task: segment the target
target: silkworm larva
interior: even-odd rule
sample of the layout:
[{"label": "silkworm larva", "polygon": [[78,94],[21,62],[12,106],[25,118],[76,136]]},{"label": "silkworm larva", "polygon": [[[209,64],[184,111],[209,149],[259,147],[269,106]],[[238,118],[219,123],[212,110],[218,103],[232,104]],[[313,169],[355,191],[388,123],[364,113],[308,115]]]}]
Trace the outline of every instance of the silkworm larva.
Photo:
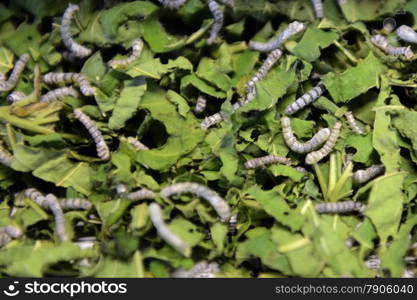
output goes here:
[{"label": "silkworm larva", "polygon": [[345,158],[343,162],[343,166],[344,170],[351,162],[352,164],[354,154],[352,153],[346,153],[346,154]]},{"label": "silkworm larva", "polygon": [[113,68],[117,66],[126,66],[130,64],[134,61],[139,58],[143,49],[143,42],[141,39],[137,39],[133,41],[132,46],[132,51],[130,55],[127,58],[118,60],[113,60],[113,59],[108,62],[108,65]]},{"label": "silkworm larva", "polygon": [[60,199],[59,202],[63,210],[89,210],[92,206],[91,202],[85,199],[79,198],[66,198],[64,199]]},{"label": "silkworm larva", "polygon": [[41,96],[40,101],[41,102],[52,102],[56,100],[60,100],[66,97],[66,96],[70,96],[76,98],[80,97],[78,91],[71,87],[61,87],[63,88],[59,88],[52,90],[45,94]]},{"label": "silkworm larva", "polygon": [[208,263],[205,261],[200,261],[202,262],[197,262],[192,269],[188,270],[181,268],[174,271],[171,275],[172,278],[214,278],[216,277],[215,273],[221,272],[219,266],[216,262]]},{"label": "silkworm larva", "polygon": [[187,257],[191,256],[191,249],[189,245],[179,237],[172,232],[168,227],[164,221],[162,216],[162,212],[161,208],[158,204],[154,202],[149,205],[149,212],[150,218],[159,235],[164,241],[183,255]]},{"label": "silkworm larva", "polygon": [[238,219],[238,215],[236,214],[237,215],[232,215],[229,220],[228,225],[228,235],[230,236],[234,236],[236,233],[236,228]]},{"label": "silkworm larva", "polygon": [[417,43],[417,33],[410,27],[406,25],[402,25],[396,29],[396,33],[397,35],[400,39],[410,43]]},{"label": "silkworm larva", "polygon": [[364,183],[368,181],[378,175],[383,173],[384,171],[384,166],[382,165],[372,165],[372,166],[366,169],[362,170],[358,170],[353,173],[352,178],[354,182],[359,183]]},{"label": "silkworm larva", "polygon": [[43,74],[42,81],[48,84],[53,84],[66,83],[70,82],[73,83],[77,83],[79,86],[82,94],[88,96],[94,95],[95,88],[91,86],[90,82],[89,81],[83,74],[77,73],[63,73],[51,72],[44,75]]},{"label": "silkworm larva", "polygon": [[6,98],[7,102],[12,104],[15,103],[16,103],[26,97],[28,97],[23,92],[17,91],[13,91],[13,92],[9,94]]},{"label": "silkworm larva", "polygon": [[66,9],[62,17],[61,25],[60,30],[62,40],[64,44],[69,50],[73,54],[78,57],[85,57],[89,56],[92,52],[92,50],[81,45],[74,41],[71,35],[70,29],[71,21],[75,13],[75,12],[79,10],[79,6],[74,4],[70,3]]},{"label": "silkworm larva", "polygon": [[223,26],[224,20],[224,15],[219,5],[216,1],[212,0],[208,0],[208,7],[212,14],[214,19],[214,23],[212,26],[209,39],[207,40],[207,44],[213,44],[217,38],[219,33],[221,30]]},{"label": "silkworm larva", "polygon": [[13,159],[13,156],[7,151],[0,146],[0,163],[8,167],[10,167]]},{"label": "silkworm larva", "polygon": [[130,193],[125,197],[129,200],[134,201],[146,199],[155,199],[155,195],[153,191],[152,191],[148,189],[144,188]]},{"label": "silkworm larva", "polygon": [[306,29],[306,25],[301,22],[295,21],[291,23],[290,23],[287,28],[282,31],[277,37],[270,41],[265,43],[259,42],[250,41],[249,44],[249,48],[260,52],[269,52],[281,47],[288,39],[297,34],[305,30]]},{"label": "silkworm larva", "polygon": [[281,117],[281,121],[283,132],[284,141],[291,150],[298,153],[306,153],[310,152],[325,142],[329,138],[330,134],[330,128],[324,128],[320,130],[308,141],[304,143],[300,143],[296,138],[293,133],[291,126],[291,120],[287,117]]},{"label": "silkworm larva", "polygon": [[363,135],[365,134],[364,130],[360,127],[358,125],[356,121],[352,112],[350,111],[349,111],[345,113],[345,116],[349,125],[353,132],[357,133],[358,134]]},{"label": "silkworm larva", "polygon": [[120,183],[116,185],[116,192],[118,195],[122,195],[127,193],[127,188],[125,184],[122,184]]},{"label": "silkworm larva", "polygon": [[201,122],[200,127],[201,129],[206,130],[210,127],[221,122],[222,121],[227,118],[227,115],[223,112],[221,111],[219,112],[207,117]]},{"label": "silkworm larva", "polygon": [[200,95],[197,100],[196,104],[195,109],[194,108],[195,113],[199,114],[203,112],[205,112],[204,111],[206,107],[207,101],[205,97],[201,95]]},{"label": "silkworm larva", "polygon": [[96,145],[97,153],[99,157],[103,160],[108,160],[110,157],[110,151],[104,140],[104,139],[101,133],[97,128],[93,121],[79,109],[74,109],[73,113],[74,113],[75,118],[77,118],[86,128],[92,137]]},{"label": "silkworm larva", "polygon": [[394,30],[396,26],[396,22],[394,18],[390,17],[385,19],[384,18],[383,25],[383,33],[387,35],[394,31]]},{"label": "silkworm larva", "polygon": [[184,3],[188,0],[158,0],[163,6],[172,9],[177,9],[184,5]]},{"label": "silkworm larva", "polygon": [[137,150],[149,150],[149,148],[145,145],[140,142],[136,137],[128,137],[127,140],[127,142],[134,146]]},{"label": "silkworm larva", "polygon": [[15,64],[13,69],[12,72],[7,80],[0,80],[0,92],[6,92],[12,90],[16,85],[26,65],[29,60],[29,56],[28,54],[24,54],[20,56],[18,60]]},{"label": "silkworm larva", "polygon": [[181,183],[173,184],[161,190],[160,195],[165,198],[167,198],[175,194],[191,193],[196,195],[207,200],[215,210],[222,220],[222,221],[227,222],[231,215],[231,211],[229,206],[225,200],[216,193],[216,192],[205,186],[197,183],[189,182],[183,182]]},{"label": "silkworm larva", "polygon": [[0,81],[4,81],[6,79],[6,75],[4,73],[0,72]]},{"label": "silkworm larva", "polygon": [[23,191],[23,192],[25,196],[26,197],[30,199],[36,203],[41,207],[45,209],[49,209],[47,203],[46,204],[44,195],[37,190],[33,188],[29,188]]},{"label": "silkworm larva", "polygon": [[11,225],[7,225],[7,226],[0,227],[0,234],[6,234],[10,236],[11,238],[15,239],[19,237],[23,234],[21,230],[20,229],[16,227]]},{"label": "silkworm larva", "polygon": [[381,261],[379,257],[375,255],[372,255],[368,257],[365,262],[366,267],[372,270],[377,271],[381,268],[380,267]]},{"label": "silkworm larva", "polygon": [[394,47],[390,45],[386,37],[383,36],[379,34],[378,34],[371,37],[371,42],[386,53],[393,56],[398,56],[402,55],[406,57],[407,59],[411,59],[414,55],[414,54],[410,47]]},{"label": "silkworm larva", "polygon": [[55,223],[56,233],[60,240],[64,241],[68,240],[68,238],[65,227],[65,221],[63,211],[59,202],[57,198],[52,194],[47,194],[44,200],[49,209],[52,213],[54,215]]},{"label": "silkworm larva", "polygon": [[310,104],[316,100],[325,92],[325,88],[321,81],[318,85],[308,92],[299,98],[294,102],[286,107],[285,112],[287,115],[291,115],[297,112],[306,106]]},{"label": "silkworm larva", "polygon": [[251,169],[264,166],[267,165],[277,163],[284,164],[288,164],[292,161],[288,158],[275,155],[269,155],[261,157],[250,160],[247,161],[244,165],[246,169]]},{"label": "silkworm larva", "polygon": [[305,159],[305,163],[308,164],[312,164],[317,163],[331,152],[335,145],[339,136],[340,131],[341,127],[342,124],[340,122],[336,122],[332,129],[329,137],[325,144],[319,150],[308,153]]},{"label": "silkworm larva", "polygon": [[0,247],[2,247],[6,245],[10,242],[11,242],[12,239],[8,234],[4,233],[0,233]]},{"label": "silkworm larva", "polygon": [[315,13],[317,18],[320,19],[324,17],[324,13],[323,4],[322,0],[311,0]]},{"label": "silkworm larva", "polygon": [[308,172],[305,168],[300,166],[296,166],[295,168],[298,172],[303,173],[308,173]]},{"label": "silkworm larva", "polygon": [[354,212],[356,211],[362,213],[366,208],[366,207],[363,203],[354,201],[344,201],[340,202],[330,202],[320,203],[315,206],[317,212],[319,213],[323,213],[334,214],[341,213]]}]

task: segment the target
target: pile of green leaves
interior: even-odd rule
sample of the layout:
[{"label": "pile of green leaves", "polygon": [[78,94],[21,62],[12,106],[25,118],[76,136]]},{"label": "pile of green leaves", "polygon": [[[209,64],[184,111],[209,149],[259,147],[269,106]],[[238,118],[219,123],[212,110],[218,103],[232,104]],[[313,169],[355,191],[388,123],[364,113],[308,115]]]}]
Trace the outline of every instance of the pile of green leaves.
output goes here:
[{"label": "pile of green leaves", "polygon": [[[18,55],[29,52],[31,59],[16,89],[31,95],[37,75],[35,65],[41,72],[83,72],[97,89],[94,97],[68,98],[51,104],[7,105],[5,93],[0,94],[0,131],[3,147],[13,153],[12,168],[0,166],[0,225],[17,224],[26,235],[0,249],[0,271],[5,276],[167,277],[176,268],[191,268],[198,260],[218,261],[222,277],[374,277],[376,273],[365,266],[365,259],[373,253],[381,258],[380,276],[401,276],[405,270],[404,255],[414,255],[409,252],[410,245],[416,242],[417,150],[416,63],[385,55],[370,42],[371,32],[381,30],[383,20],[401,9],[407,13],[396,16],[398,23],[412,25],[417,15],[417,0],[348,1],[340,7],[334,0],[324,0],[325,18],[316,21],[310,0],[235,0],[235,8],[225,7],[225,24],[218,43],[207,47],[206,42],[213,20],[205,0],[190,0],[179,10],[173,11],[160,7],[157,1],[71,1],[81,5],[72,29],[77,41],[95,50],[87,60],[71,63],[62,59],[63,47],[59,32],[60,18],[69,1],[39,0],[12,0],[0,5],[0,72],[9,73]],[[157,197],[170,228],[193,248],[191,258],[183,257],[159,238],[149,219],[147,201],[133,203],[116,195],[115,186],[122,182],[132,190],[144,187],[156,192],[174,182],[190,181],[207,185],[224,197],[238,216],[237,235],[228,236],[228,226],[219,222],[214,211],[205,200],[186,195],[168,200]],[[304,164],[304,157],[290,151],[284,142],[279,118],[286,106],[317,84],[318,73],[328,92],[291,119],[295,134],[300,139],[309,139],[321,127],[330,127],[338,120],[344,122],[341,135],[332,154],[305,174],[294,168]],[[267,41],[294,20],[305,22],[309,26],[304,35],[286,43],[284,56],[257,87],[257,98],[216,127],[203,131],[198,127],[203,118],[221,110],[230,111],[232,103],[244,94],[244,86],[265,59],[265,55],[247,49],[248,40]],[[66,212],[65,219],[71,242],[60,242],[54,235],[54,221],[51,215],[29,201],[18,204],[14,195],[29,186],[58,196],[88,198],[93,204],[93,210]],[[85,129],[73,116],[72,110],[78,106],[96,122],[112,152],[111,160],[105,163],[96,158],[95,146]],[[350,200],[363,201],[368,207],[364,215],[318,215],[313,208],[316,202]],[[385,165],[385,174],[361,186],[352,185],[352,169],[342,170],[346,152],[353,152],[353,171],[378,163]],[[132,41],[139,37],[145,42],[141,58],[125,68],[108,69],[107,60],[125,56]],[[287,156],[295,162],[290,166],[276,165],[254,170],[244,169],[245,161],[268,154]],[[349,109],[367,129],[367,135],[357,135],[350,130],[343,115]],[[200,94],[208,96],[208,107],[203,115],[195,115],[192,111]],[[136,151],[122,136],[137,136],[150,150]],[[76,241],[88,235],[97,239],[93,247],[81,249]],[[53,88],[43,84],[43,93]],[[397,43],[393,32],[389,41]]]}]

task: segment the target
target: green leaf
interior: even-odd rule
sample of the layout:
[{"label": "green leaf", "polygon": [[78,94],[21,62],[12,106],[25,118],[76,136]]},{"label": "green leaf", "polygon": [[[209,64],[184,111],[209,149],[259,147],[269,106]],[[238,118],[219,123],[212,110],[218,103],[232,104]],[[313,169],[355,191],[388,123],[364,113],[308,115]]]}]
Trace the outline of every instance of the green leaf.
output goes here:
[{"label": "green leaf", "polygon": [[101,263],[100,261],[99,267],[93,275],[98,278],[118,278],[122,277],[127,278],[142,278],[145,276],[143,262],[143,258],[140,252],[136,251],[132,258],[127,261],[116,260],[109,257],[105,257]]},{"label": "green leaf", "polygon": [[321,49],[323,49],[331,45],[338,38],[338,34],[334,32],[330,31],[326,31],[315,28],[310,28],[304,33],[302,38],[295,48],[292,50],[293,54],[309,62],[312,62],[319,58]]}]

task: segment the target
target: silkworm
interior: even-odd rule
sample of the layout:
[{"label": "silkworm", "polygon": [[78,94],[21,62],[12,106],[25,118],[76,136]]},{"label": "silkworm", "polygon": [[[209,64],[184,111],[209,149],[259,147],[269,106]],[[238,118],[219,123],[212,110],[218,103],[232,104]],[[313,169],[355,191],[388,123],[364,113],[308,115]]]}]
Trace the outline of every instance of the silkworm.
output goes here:
[{"label": "silkworm", "polygon": [[6,92],[12,90],[16,85],[25,67],[29,60],[29,56],[28,54],[24,54],[19,57],[19,58],[15,64],[13,69],[12,72],[7,80],[0,80],[0,92]]},{"label": "silkworm", "polygon": [[215,273],[221,272],[220,271],[219,265],[215,262],[213,262],[209,263],[205,261],[200,261],[202,262],[197,262],[192,269],[188,270],[181,268],[174,271],[171,275],[172,278],[214,278],[216,277]]},{"label": "silkworm", "polygon": [[383,33],[387,35],[394,31],[394,30],[396,26],[396,22],[394,18],[390,17],[385,19],[384,18],[383,25]]},{"label": "silkworm", "polygon": [[221,111],[205,118],[200,124],[200,128],[204,130],[206,130],[210,127],[214,125],[219,123],[224,120],[227,116],[224,112]]},{"label": "silkworm", "polygon": [[282,31],[277,37],[270,41],[265,43],[259,42],[250,41],[249,44],[249,48],[256,51],[263,52],[269,52],[281,47],[288,39],[297,34],[304,31],[306,29],[306,25],[301,22],[295,21],[291,23],[290,23],[287,28]]},{"label": "silkworm", "polygon": [[360,127],[358,125],[356,121],[352,112],[350,111],[349,111],[345,113],[345,116],[349,125],[353,132],[357,133],[358,134],[363,135],[365,134],[364,130]]},{"label": "silkworm", "polygon": [[351,162],[352,164],[354,154],[352,153],[347,153],[343,162],[343,166],[344,170]]},{"label": "silkworm", "polygon": [[66,198],[64,199],[60,199],[59,202],[63,210],[89,210],[92,206],[91,202],[85,199],[79,198]]},{"label": "silkworm", "polygon": [[296,138],[293,133],[291,126],[291,120],[287,117],[281,117],[281,125],[282,125],[284,141],[291,150],[298,153],[306,153],[310,152],[325,142],[329,138],[330,134],[330,128],[324,128],[320,130],[308,141],[304,143],[300,143]]},{"label": "silkworm", "polygon": [[306,106],[310,104],[316,100],[325,92],[325,88],[321,81],[318,85],[308,92],[299,98],[294,102],[286,107],[285,112],[287,115],[291,115],[297,112]]},{"label": "silkworm", "polygon": [[128,137],[127,140],[127,142],[134,146],[137,150],[149,150],[149,148],[145,145],[140,142],[136,137]]},{"label": "silkworm", "polygon": [[56,233],[60,240],[64,241],[68,240],[68,238],[65,227],[65,221],[63,211],[59,202],[57,198],[52,194],[47,194],[44,199],[44,201],[47,206],[54,216]]},{"label": "silkworm", "polygon": [[396,34],[400,39],[410,43],[417,43],[417,33],[410,27],[406,25],[402,25],[396,29]]},{"label": "silkworm", "polygon": [[0,163],[8,167],[10,167],[12,163],[13,157],[11,154],[0,146]]},{"label": "silkworm", "polygon": [[153,224],[156,229],[159,236],[168,244],[183,255],[187,257],[191,256],[191,249],[189,245],[179,237],[171,231],[163,220],[161,207],[156,202],[149,204],[149,212],[150,218]]},{"label": "silkworm", "polygon": [[77,90],[76,90],[72,87],[61,87],[63,88],[59,88],[52,90],[45,94],[40,97],[40,102],[52,102],[58,100],[60,100],[68,96],[75,97],[73,98],[78,98],[79,94]]},{"label": "silkworm", "polygon": [[4,233],[0,233],[0,247],[2,247],[6,245],[11,242],[12,239],[8,234]]},{"label": "silkworm", "polygon": [[372,165],[372,166],[366,169],[362,170],[358,170],[353,173],[352,178],[354,182],[359,183],[364,183],[368,181],[378,175],[383,173],[384,171],[384,166],[382,165]]},{"label": "silkworm", "polygon": [[226,222],[230,219],[231,213],[230,208],[226,201],[216,193],[216,192],[205,186],[197,183],[189,182],[184,182],[171,185],[161,190],[160,194],[163,198],[167,198],[175,194],[191,193],[196,195],[207,200],[215,210],[222,220],[222,221]]},{"label": "silkworm", "polygon": [[352,201],[342,201],[340,202],[328,202],[316,204],[315,208],[318,213],[329,214],[345,213],[350,212],[358,212],[363,213],[367,206],[360,202]]},{"label": "silkworm", "polygon": [[127,193],[127,188],[125,184],[122,184],[120,183],[116,185],[116,192],[118,195],[122,195],[126,193]]},{"label": "silkworm", "polygon": [[7,102],[13,104],[18,102],[24,98],[28,96],[27,95],[20,91],[13,91],[13,92],[9,94],[6,98]]},{"label": "silkworm", "polygon": [[184,3],[188,0],[158,0],[163,6],[172,9],[177,9],[184,5]]},{"label": "silkworm", "polygon": [[76,56],[81,58],[91,55],[92,50],[81,45],[74,41],[71,35],[70,31],[71,21],[75,13],[75,12],[79,10],[79,6],[75,4],[70,3],[64,12],[61,23],[60,31],[62,40],[67,49]]},{"label": "silkworm", "polygon": [[146,199],[155,199],[155,193],[148,189],[144,188],[130,193],[125,197],[129,200],[134,201]]},{"label": "silkworm", "polygon": [[230,236],[234,236],[236,233],[236,228],[238,219],[238,215],[236,214],[237,215],[232,215],[229,220],[228,225],[228,235]]},{"label": "silkworm", "polygon": [[117,66],[126,66],[130,64],[139,58],[143,49],[143,42],[140,38],[135,40],[132,43],[132,51],[130,55],[127,58],[123,59],[115,60],[113,59],[108,62],[108,65],[113,68]]},{"label": "silkworm", "polygon": [[86,96],[89,96],[94,95],[95,88],[91,86],[90,82],[89,81],[86,77],[85,75],[78,73],[73,73],[71,72],[67,73],[51,72],[44,75],[43,74],[42,81],[47,84],[51,84],[68,83],[68,82],[73,83],[77,83],[79,86],[82,94]]},{"label": "silkworm", "polygon": [[263,166],[276,163],[285,164],[290,164],[291,160],[288,158],[275,155],[269,155],[265,156],[253,159],[247,161],[244,165],[246,169],[252,169]]},{"label": "silkworm", "polygon": [[213,24],[210,32],[210,36],[207,41],[207,44],[210,45],[214,43],[217,38],[219,33],[221,30],[223,26],[224,20],[224,15],[219,5],[216,1],[212,0],[208,0],[208,6],[213,16],[214,20],[214,24]]},{"label": "silkworm", "polygon": [[320,19],[324,17],[323,3],[322,0],[311,0],[315,13],[317,18]]},{"label": "silkworm", "polygon": [[15,239],[19,237],[23,234],[21,230],[20,229],[16,227],[11,225],[7,225],[7,226],[0,227],[0,234],[6,234],[10,236],[11,238]]},{"label": "silkworm", "polygon": [[414,54],[410,47],[395,47],[389,44],[387,38],[379,34],[378,34],[371,37],[371,42],[376,46],[382,50],[389,55],[396,56],[404,55],[407,59],[411,59],[414,55]]},{"label": "silkworm", "polygon": [[4,81],[6,79],[6,75],[4,73],[0,72],[0,81]]},{"label": "silkworm", "polygon": [[36,203],[41,207],[45,209],[48,209],[48,206],[46,202],[45,203],[45,199],[44,195],[37,190],[33,188],[28,188],[23,191],[23,194],[28,198]]},{"label": "silkworm", "polygon": [[375,255],[372,255],[368,257],[365,262],[366,267],[372,270],[377,271],[381,268],[380,267],[381,261],[379,257]]},{"label": "silkworm", "polygon": [[296,166],[295,168],[298,172],[303,173],[308,173],[308,172],[305,168],[300,166]]},{"label": "silkworm", "polygon": [[98,156],[103,160],[108,160],[110,157],[110,151],[104,140],[103,136],[94,123],[90,118],[79,109],[74,109],[73,111],[75,118],[79,120],[86,128],[92,137],[96,145],[96,148]]},{"label": "silkworm", "polygon": [[329,137],[325,144],[319,150],[308,153],[305,159],[305,163],[308,164],[313,164],[318,162],[325,157],[331,152],[335,145],[337,141],[340,132],[341,126],[342,125],[340,122],[336,122],[332,129]]},{"label": "silkworm", "polygon": [[195,113],[199,114],[203,112],[205,112],[204,111],[206,107],[207,101],[205,97],[201,95],[200,95],[197,100],[196,104],[195,109],[194,108]]}]

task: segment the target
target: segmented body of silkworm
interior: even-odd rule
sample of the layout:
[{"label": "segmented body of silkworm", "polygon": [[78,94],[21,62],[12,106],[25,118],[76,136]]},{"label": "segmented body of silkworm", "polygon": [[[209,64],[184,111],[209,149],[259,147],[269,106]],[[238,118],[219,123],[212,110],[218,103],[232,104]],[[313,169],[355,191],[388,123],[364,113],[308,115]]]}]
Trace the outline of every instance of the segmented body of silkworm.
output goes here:
[{"label": "segmented body of silkworm", "polygon": [[143,48],[143,42],[141,39],[137,39],[132,42],[132,51],[130,55],[127,58],[123,59],[118,59],[120,60],[113,59],[108,62],[108,65],[113,68],[117,66],[126,66],[130,64],[139,58],[142,52]]},{"label": "segmented body of silkworm", "polygon": [[187,0],[158,0],[163,6],[172,9],[177,9],[184,5]]},{"label": "segmented body of silkworm", "polygon": [[200,127],[201,129],[206,130],[210,127],[221,122],[222,121],[227,118],[227,115],[223,112],[219,112],[217,113],[207,117],[201,122]]},{"label": "segmented body of silkworm", "polygon": [[171,275],[172,278],[214,278],[216,277],[216,273],[220,272],[220,270],[219,265],[215,262],[213,262],[209,263],[205,261],[200,261],[202,262],[197,262],[194,266],[194,267],[189,270],[183,269],[181,268],[174,271]]},{"label": "segmented body of silkworm", "polygon": [[265,166],[268,165],[277,163],[282,164],[290,164],[292,160],[288,158],[275,155],[268,155],[266,156],[265,156],[249,160],[244,165],[246,169],[252,169]]},{"label": "segmented body of silkworm", "polygon": [[85,199],[79,198],[67,198],[63,199],[60,199],[59,202],[63,210],[87,210],[91,209],[92,205],[91,202]]},{"label": "segmented body of silkworm", "polygon": [[6,245],[11,242],[12,239],[8,234],[4,233],[0,233],[0,247],[4,247]]},{"label": "segmented body of silkworm", "polygon": [[340,122],[336,122],[332,129],[329,137],[325,144],[319,150],[308,153],[305,159],[306,164],[313,164],[318,162],[329,154],[333,149],[336,143],[339,136],[340,130],[342,125]]},{"label": "segmented body of silkworm", "polygon": [[352,131],[356,133],[361,135],[365,134],[365,131],[360,127],[359,126],[356,121],[352,112],[350,111],[349,111],[345,113],[345,116],[350,128],[352,129]]},{"label": "segmented body of silkworm", "polygon": [[198,196],[207,200],[215,210],[220,217],[222,221],[227,222],[231,216],[231,211],[229,206],[225,200],[216,193],[216,192],[205,186],[197,183],[189,182],[183,182],[168,186],[161,190],[160,195],[165,198],[167,198],[173,195],[188,193],[194,194]]},{"label": "segmented body of silkworm", "polygon": [[238,215],[236,214],[230,217],[228,224],[228,234],[229,236],[233,236],[236,235],[236,230],[238,219]]},{"label": "segmented body of silkworm", "polygon": [[210,36],[207,41],[207,44],[213,44],[216,40],[223,26],[224,20],[224,16],[223,12],[221,8],[217,2],[213,0],[208,0],[208,6],[213,16],[214,20],[214,24],[213,24],[210,32]]},{"label": "segmented body of silkworm", "polygon": [[52,102],[58,100],[60,100],[68,96],[76,98],[80,97],[79,96],[79,94],[77,90],[71,87],[63,87],[56,89],[52,90],[45,94],[40,97],[40,102]]},{"label": "segmented body of silkworm", "polygon": [[76,73],[68,72],[70,73],[63,73],[51,72],[42,76],[42,81],[47,84],[71,83],[76,83],[79,85],[81,93],[86,96],[90,96],[94,95],[95,89],[96,88],[92,87],[89,81],[84,74]]},{"label": "segmented body of silkworm", "polygon": [[408,59],[411,59],[414,55],[414,54],[410,47],[395,47],[389,44],[388,39],[385,37],[379,34],[378,34],[371,37],[371,42],[376,46],[385,52],[386,54],[394,56],[401,56],[401,55]]},{"label": "segmented body of silkworm", "polygon": [[150,218],[153,224],[156,229],[159,236],[168,244],[183,255],[187,257],[191,255],[191,250],[189,245],[184,241],[172,232],[164,221],[162,215],[162,210],[158,203],[153,202],[149,206],[149,212]]},{"label": "segmented body of silkworm", "polygon": [[19,80],[22,73],[25,67],[29,60],[29,56],[28,54],[24,54],[19,57],[19,58],[15,64],[13,69],[12,72],[7,80],[0,80],[0,92],[6,92],[12,90],[16,85]]},{"label": "segmented body of silkworm", "polygon": [[282,125],[284,141],[291,150],[298,153],[306,153],[310,152],[324,143],[329,137],[331,132],[329,128],[325,128],[321,129],[308,141],[304,143],[300,143],[296,138],[291,127],[291,123],[290,118],[286,117],[281,117],[281,125]]},{"label": "segmented body of silkworm", "polygon": [[10,167],[12,163],[13,157],[11,154],[0,146],[0,163],[8,167]]},{"label": "segmented body of silkworm", "polygon": [[13,104],[18,102],[27,96],[22,92],[18,91],[13,91],[13,92],[9,94],[6,98],[7,102]]},{"label": "segmented body of silkworm", "polygon": [[104,140],[104,139],[101,133],[98,129],[97,127],[91,119],[79,109],[74,109],[73,113],[74,113],[75,118],[77,118],[86,128],[92,137],[96,145],[97,153],[99,157],[103,160],[108,160],[110,157],[110,151]]},{"label": "segmented body of silkworm", "polygon": [[259,42],[250,41],[249,46],[250,49],[255,50],[261,52],[269,52],[281,47],[287,40],[293,36],[306,30],[307,26],[303,23],[298,21],[293,21],[295,22],[290,23],[287,28],[282,31],[277,37],[270,41],[265,43]]},{"label": "segmented body of silkworm", "polygon": [[288,115],[292,115],[313,102],[319,98],[325,91],[325,89],[324,85],[320,82],[318,85],[308,92],[299,98],[294,102],[286,107],[285,112]]},{"label": "segmented body of silkworm", "polygon": [[358,170],[353,173],[352,178],[354,182],[359,183],[364,183],[377,176],[383,173],[385,169],[383,165],[381,165],[375,164],[366,169],[362,170]]},{"label": "segmented body of silkworm", "polygon": [[324,17],[324,13],[323,4],[322,0],[311,0],[311,2],[313,6],[316,16],[316,17],[320,19]]},{"label": "segmented body of silkworm", "polygon": [[74,55],[81,58],[91,55],[92,50],[81,45],[74,41],[71,34],[71,21],[75,13],[79,10],[79,6],[75,4],[70,3],[64,13],[62,17],[60,31],[62,40],[67,49]]},{"label": "segmented body of silkworm", "polygon": [[417,32],[416,32],[410,27],[406,25],[402,25],[396,29],[396,33],[397,37],[404,41],[411,43],[417,43]]},{"label": "segmented body of silkworm", "polygon": [[354,201],[342,201],[340,202],[328,202],[316,204],[315,209],[316,207],[316,211],[322,214],[336,214],[341,213],[358,212],[362,213],[365,211],[366,207],[363,203]]},{"label": "segmented body of silkworm", "polygon": [[197,100],[196,105],[194,111],[196,114],[200,114],[204,112],[205,108],[206,108],[207,100],[204,96],[200,95]]},{"label": "segmented body of silkworm", "polygon": [[6,234],[10,236],[10,237],[14,239],[19,237],[23,234],[21,230],[19,228],[12,225],[6,225],[8,226],[4,226],[0,227],[0,234]]},{"label": "segmented body of silkworm", "polygon": [[130,193],[125,197],[129,200],[134,201],[136,201],[146,199],[155,199],[155,193],[151,190],[144,188]]},{"label": "segmented body of silkworm", "polygon": [[134,146],[137,150],[149,150],[149,148],[145,145],[140,142],[137,138],[138,137],[129,137],[125,140],[127,140],[127,142]]}]

